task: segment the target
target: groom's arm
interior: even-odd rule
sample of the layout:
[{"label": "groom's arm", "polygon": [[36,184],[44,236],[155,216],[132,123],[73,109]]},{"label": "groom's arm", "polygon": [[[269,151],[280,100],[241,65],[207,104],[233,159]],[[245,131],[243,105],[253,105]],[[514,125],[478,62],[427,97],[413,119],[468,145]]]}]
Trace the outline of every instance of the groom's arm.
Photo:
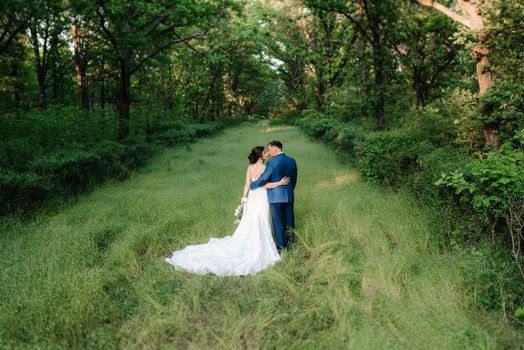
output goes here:
[{"label": "groom's arm", "polygon": [[294,190],[296,186],[298,173],[297,170],[296,162],[295,162],[292,176],[293,182],[293,190]]},{"label": "groom's arm", "polygon": [[252,182],[249,189],[253,190],[257,188],[261,187],[267,184],[272,173],[272,163],[270,160],[267,165],[265,170],[261,176],[257,180]]}]

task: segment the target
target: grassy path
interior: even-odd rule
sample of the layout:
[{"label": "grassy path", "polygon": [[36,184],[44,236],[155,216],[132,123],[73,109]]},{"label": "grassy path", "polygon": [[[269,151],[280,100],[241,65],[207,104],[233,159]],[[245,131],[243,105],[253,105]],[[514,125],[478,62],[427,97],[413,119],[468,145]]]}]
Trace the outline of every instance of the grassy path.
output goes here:
[{"label": "grassy path", "polygon": [[[42,215],[28,223],[12,219],[0,225],[0,348],[18,347],[65,348],[181,348],[185,349],[222,348],[227,349],[244,348],[465,349],[517,348],[522,336],[505,324],[468,309],[468,302],[457,267],[461,257],[439,253],[436,248],[431,218],[406,197],[385,191],[361,181],[354,170],[344,165],[323,145],[310,142],[295,128],[245,125],[224,132],[218,137],[202,140],[185,149],[168,150],[152,159],[148,165],[123,182],[109,182],[64,209]],[[205,242],[210,237],[228,235],[234,230],[232,214],[241,194],[247,155],[252,146],[265,143],[274,138],[281,139],[288,153],[296,158],[299,166],[296,211],[299,244],[276,266],[253,277],[218,278],[177,272],[163,260],[172,251],[188,244]]]}]

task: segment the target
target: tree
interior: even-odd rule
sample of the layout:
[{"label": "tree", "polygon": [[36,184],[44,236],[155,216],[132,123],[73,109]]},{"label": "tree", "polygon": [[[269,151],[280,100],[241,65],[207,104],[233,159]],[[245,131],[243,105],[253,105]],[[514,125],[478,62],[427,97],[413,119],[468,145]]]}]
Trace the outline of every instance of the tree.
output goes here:
[{"label": "tree", "polygon": [[371,54],[373,65],[374,82],[373,89],[373,97],[374,112],[376,123],[376,128],[382,131],[385,127],[385,119],[384,115],[385,99],[385,88],[387,69],[390,64],[391,57],[387,50],[389,38],[394,32],[397,25],[396,1],[392,0],[354,0],[348,1],[332,0],[328,1],[312,0],[308,0],[304,2],[311,7],[335,12],[343,16],[350,22],[354,29],[371,47]]},{"label": "tree", "polygon": [[218,25],[219,20],[226,15],[225,9],[226,3],[221,1],[186,1],[183,5],[168,0],[158,1],[152,6],[146,1],[112,1],[98,0],[96,10],[99,21],[99,28],[111,47],[114,57],[118,63],[120,72],[117,104],[119,115],[118,139],[123,140],[129,135],[129,118],[131,99],[131,77],[149,61],[165,50],[181,43],[188,45],[191,40],[204,37],[210,29]]},{"label": "tree", "polygon": [[85,40],[85,35],[81,32],[83,31],[81,17],[82,16],[74,15],[71,24],[71,34],[73,39],[74,57],[76,78],[78,93],[79,106],[84,109],[89,108],[89,93],[86,81],[87,68],[90,58],[89,52],[86,47]]},{"label": "tree", "polygon": [[458,55],[459,47],[454,41],[453,36],[456,31],[453,21],[438,13],[432,12],[421,12],[413,13],[413,7],[408,5],[402,10],[402,27],[398,32],[397,39],[392,45],[398,54],[404,66],[410,71],[412,84],[416,97],[416,106],[424,106],[435,89],[444,83],[443,76],[454,69],[454,63]]},{"label": "tree", "polygon": [[[490,48],[486,45],[488,37],[485,29],[482,5],[486,2],[482,0],[458,0],[458,4],[464,14],[462,15],[456,12],[436,1],[430,0],[415,0],[420,4],[426,6],[431,7],[444,14],[456,22],[461,24],[470,30],[475,35],[476,43],[471,49],[476,61],[476,72],[479,88],[479,95],[481,96],[495,84],[491,76],[490,55]],[[498,146],[498,141],[497,136],[499,133],[499,129],[496,123],[483,122],[483,129],[486,143],[493,146]]]},{"label": "tree", "polygon": [[264,52],[272,59],[280,80],[283,82],[289,102],[289,109],[293,111],[300,111],[306,108],[308,104],[309,94],[307,87],[308,80],[309,46],[306,38],[307,24],[305,13],[308,9],[303,5],[301,1],[292,0],[287,2],[276,2],[267,7],[259,8],[256,16],[260,18],[262,34],[260,40],[262,40],[264,47]]},{"label": "tree", "polygon": [[46,89],[47,89],[47,74],[50,68],[50,51],[52,38],[57,38],[64,28],[64,23],[62,13],[64,9],[62,4],[48,1],[42,1],[34,5],[37,7],[29,21],[29,26],[28,37],[32,47],[34,56],[34,65],[37,78],[39,92],[38,101],[39,108],[45,109],[47,105]]},{"label": "tree", "polygon": [[27,27],[33,10],[27,5],[25,1],[13,0],[2,0],[0,3],[0,55],[4,54],[17,35],[24,32]]}]

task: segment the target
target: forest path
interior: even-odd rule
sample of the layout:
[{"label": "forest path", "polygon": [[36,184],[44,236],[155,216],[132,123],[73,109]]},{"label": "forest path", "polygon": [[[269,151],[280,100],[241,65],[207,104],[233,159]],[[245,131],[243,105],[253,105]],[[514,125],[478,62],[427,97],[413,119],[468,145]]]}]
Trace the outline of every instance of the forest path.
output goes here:
[{"label": "forest path", "polygon": [[[296,127],[245,124],[225,131],[218,136],[158,154],[125,182],[109,181],[67,208],[41,215],[27,223],[13,218],[0,225],[0,348],[27,346],[89,348],[244,348],[465,349],[485,349],[516,346],[516,333],[510,327],[468,308],[468,296],[459,270],[460,256],[438,252],[432,217],[407,196],[389,191],[360,180],[357,171],[346,165],[326,146],[309,141]],[[272,139],[282,140],[286,152],[297,160],[299,171],[296,199],[297,244],[294,250],[283,253],[283,260],[273,267],[254,276],[225,278],[195,275],[177,271],[163,260],[174,250],[234,232],[233,213],[241,195],[249,150],[256,145],[265,145]]]}]

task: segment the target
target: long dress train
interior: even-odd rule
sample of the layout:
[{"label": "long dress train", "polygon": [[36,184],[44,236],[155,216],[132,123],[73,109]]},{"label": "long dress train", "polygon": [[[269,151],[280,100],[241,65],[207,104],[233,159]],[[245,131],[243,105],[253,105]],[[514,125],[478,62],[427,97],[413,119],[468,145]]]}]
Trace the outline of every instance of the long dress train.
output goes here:
[{"label": "long dress train", "polygon": [[211,238],[207,243],[188,246],[181,250],[175,251],[171,257],[164,260],[179,269],[201,274],[211,273],[222,276],[229,276],[252,275],[274,264],[281,259],[272,236],[269,217],[269,205],[266,189],[262,187],[249,192],[245,211],[233,235],[220,238]]}]

